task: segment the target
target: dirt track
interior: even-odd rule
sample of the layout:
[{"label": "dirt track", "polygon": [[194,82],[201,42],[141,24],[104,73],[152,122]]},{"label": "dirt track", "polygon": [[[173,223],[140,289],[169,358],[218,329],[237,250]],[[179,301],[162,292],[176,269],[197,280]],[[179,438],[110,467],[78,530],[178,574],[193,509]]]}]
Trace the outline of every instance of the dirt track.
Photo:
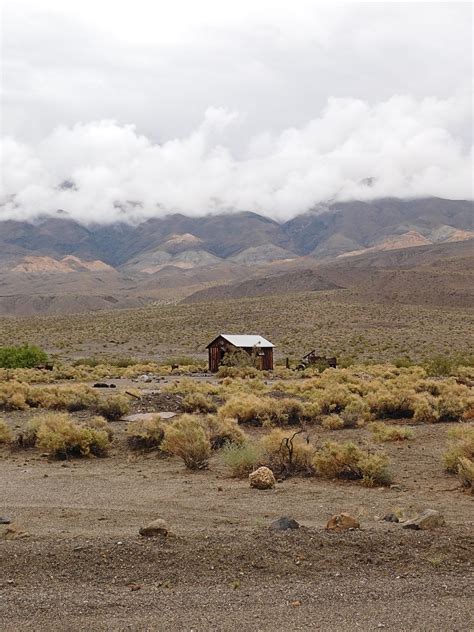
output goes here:
[{"label": "dirt track", "polygon": [[[178,460],[127,454],[118,440],[109,458],[76,460],[67,463],[49,462],[36,452],[3,452],[0,464],[2,486],[1,515],[8,515],[31,534],[28,538],[0,542],[2,630],[21,630],[135,630],[308,630],[473,630],[472,595],[474,537],[472,533],[474,499],[456,490],[456,479],[445,474],[440,466],[447,425],[418,426],[416,439],[409,444],[388,445],[398,487],[367,489],[356,484],[296,478],[279,483],[275,491],[261,492],[249,488],[247,482],[227,478],[219,459],[214,457],[209,471],[188,473]],[[409,517],[430,506],[443,512],[447,525],[433,532],[414,532],[380,519],[388,511],[399,510]],[[331,514],[346,510],[358,516],[363,529],[342,534],[326,533],[323,527]],[[142,539],[137,528],[156,517],[165,517],[173,533],[166,539]],[[273,533],[267,529],[271,521],[282,515],[294,516],[303,526],[298,532]],[[338,440],[365,430],[330,432]]]}]

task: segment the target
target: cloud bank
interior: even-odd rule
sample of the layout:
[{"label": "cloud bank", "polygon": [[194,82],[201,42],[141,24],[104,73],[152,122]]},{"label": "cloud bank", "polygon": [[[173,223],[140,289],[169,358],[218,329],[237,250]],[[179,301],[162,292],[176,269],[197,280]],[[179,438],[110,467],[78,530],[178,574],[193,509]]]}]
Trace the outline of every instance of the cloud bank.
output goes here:
[{"label": "cloud bank", "polygon": [[371,104],[359,99],[331,98],[320,115],[302,126],[253,135],[238,152],[226,141],[234,137],[245,117],[221,108],[209,108],[199,126],[188,135],[159,144],[138,133],[133,125],[124,125],[108,120],[58,127],[40,142],[25,143],[8,136],[2,143],[2,181],[0,219],[30,220],[40,215],[54,215],[64,212],[81,223],[125,221],[133,222],[177,212],[192,216],[211,213],[250,210],[278,220],[285,220],[321,204],[352,199],[368,200],[386,196],[407,197],[435,196],[456,199],[472,199],[472,149],[457,133],[471,124],[471,105],[468,97],[445,99],[427,98],[420,100],[407,96],[395,96],[382,102]]}]

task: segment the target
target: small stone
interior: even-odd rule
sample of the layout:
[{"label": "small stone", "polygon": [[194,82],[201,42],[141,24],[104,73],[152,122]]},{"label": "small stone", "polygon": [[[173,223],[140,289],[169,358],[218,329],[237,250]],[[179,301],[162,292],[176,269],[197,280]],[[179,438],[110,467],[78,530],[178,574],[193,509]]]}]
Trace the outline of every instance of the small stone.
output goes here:
[{"label": "small stone", "polygon": [[11,522],[10,518],[0,516],[0,524],[10,524]]},{"label": "small stone", "polygon": [[300,526],[298,522],[292,518],[285,517],[281,517],[278,519],[271,523],[269,529],[277,531],[282,531],[292,529],[298,529]]},{"label": "small stone", "polygon": [[360,525],[359,521],[354,517],[349,514],[345,513],[341,513],[331,517],[326,526],[326,530],[330,530],[338,532],[347,530],[352,529],[359,529]]},{"label": "small stone", "polygon": [[139,534],[144,537],[168,536],[168,528],[167,524],[164,520],[159,518],[151,522],[147,525],[139,529]]},{"label": "small stone", "polygon": [[269,489],[273,488],[275,484],[275,478],[271,469],[267,467],[262,466],[250,474],[249,477],[250,487],[262,490]]},{"label": "small stone", "polygon": [[30,536],[28,532],[15,524],[10,524],[5,530],[2,536],[4,540],[14,540],[26,538]]},{"label": "small stone", "polygon": [[411,520],[405,521],[402,525],[404,529],[424,530],[433,529],[444,525],[445,521],[444,517],[438,510],[429,509],[424,512],[415,518]]},{"label": "small stone", "polygon": [[382,519],[384,521],[390,522],[397,523],[400,521],[398,516],[394,513],[387,513],[389,514],[384,515]]}]

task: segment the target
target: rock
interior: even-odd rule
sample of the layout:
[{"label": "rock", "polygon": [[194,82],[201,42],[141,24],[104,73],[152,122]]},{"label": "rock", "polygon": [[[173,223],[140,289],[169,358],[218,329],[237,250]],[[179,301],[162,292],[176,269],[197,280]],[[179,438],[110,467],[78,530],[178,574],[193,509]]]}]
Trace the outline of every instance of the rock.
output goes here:
[{"label": "rock", "polygon": [[326,530],[332,530],[337,532],[351,529],[359,529],[360,525],[359,521],[354,517],[349,514],[345,513],[341,513],[331,517],[326,526]]},{"label": "rock", "polygon": [[11,522],[11,520],[9,518],[0,516],[0,524],[10,524]]},{"label": "rock", "polygon": [[276,481],[274,476],[272,470],[267,467],[262,466],[250,474],[249,477],[250,486],[261,490],[270,489],[274,487]]},{"label": "rock", "polygon": [[431,509],[429,509],[424,512],[415,518],[411,520],[405,521],[402,525],[404,529],[412,529],[416,530],[431,529],[439,527],[445,525],[445,520],[443,515],[439,511]]},{"label": "rock", "polygon": [[168,527],[166,522],[162,519],[156,519],[144,527],[139,529],[139,534],[145,537],[168,536]]},{"label": "rock", "polygon": [[389,513],[385,515],[384,515],[382,519],[384,521],[397,523],[400,521],[398,516],[394,513]]},{"label": "rock", "polygon": [[278,519],[271,523],[269,528],[272,530],[281,531],[292,529],[297,529],[300,527],[299,523],[295,520],[291,518],[285,517],[281,517]]},{"label": "rock", "polygon": [[151,383],[153,380],[152,376],[145,374],[143,374],[138,377],[139,380],[146,383]]}]

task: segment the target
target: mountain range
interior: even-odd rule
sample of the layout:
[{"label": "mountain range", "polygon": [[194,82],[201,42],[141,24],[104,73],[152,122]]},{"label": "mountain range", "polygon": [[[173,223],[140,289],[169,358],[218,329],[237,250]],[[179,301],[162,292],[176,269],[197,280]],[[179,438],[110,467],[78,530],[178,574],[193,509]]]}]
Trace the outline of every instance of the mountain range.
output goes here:
[{"label": "mountain range", "polygon": [[384,199],[368,202],[344,202],[319,207],[285,222],[278,222],[251,212],[244,212],[193,217],[177,214],[147,220],[137,225],[124,223],[83,225],[72,220],[65,213],[54,217],[40,217],[34,222],[8,220],[0,223],[0,314],[28,314],[40,312],[68,312],[141,305],[155,301],[200,300],[249,295],[275,293],[295,290],[334,290],[354,287],[355,280],[363,277],[361,270],[403,269],[397,258],[383,257],[393,252],[411,252],[411,267],[433,266],[438,260],[450,259],[449,271],[472,254],[474,234],[473,206],[471,201],[427,198],[414,200]]}]

